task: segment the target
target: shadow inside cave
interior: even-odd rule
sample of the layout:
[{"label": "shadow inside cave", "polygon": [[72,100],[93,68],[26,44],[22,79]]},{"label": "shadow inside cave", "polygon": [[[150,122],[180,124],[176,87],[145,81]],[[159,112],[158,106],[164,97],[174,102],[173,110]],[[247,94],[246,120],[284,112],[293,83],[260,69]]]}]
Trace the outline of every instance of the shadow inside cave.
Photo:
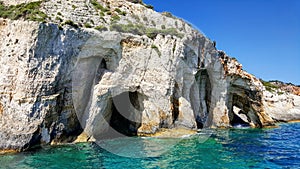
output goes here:
[{"label": "shadow inside cave", "polygon": [[124,92],[116,96],[112,97],[111,116],[110,120],[108,120],[108,122],[110,126],[106,132],[101,135],[101,139],[109,139],[121,137],[133,136],[137,136],[138,130],[138,129],[141,125],[142,121],[142,112],[144,111],[144,107],[143,103],[144,97],[140,94],[137,92]]}]

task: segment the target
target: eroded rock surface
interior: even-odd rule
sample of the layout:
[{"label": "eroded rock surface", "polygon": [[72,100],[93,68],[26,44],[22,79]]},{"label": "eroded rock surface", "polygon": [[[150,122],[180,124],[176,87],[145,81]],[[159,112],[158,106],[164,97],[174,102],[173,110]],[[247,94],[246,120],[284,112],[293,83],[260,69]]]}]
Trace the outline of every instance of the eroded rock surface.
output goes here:
[{"label": "eroded rock surface", "polygon": [[[182,20],[153,11],[138,3],[134,4],[124,0],[113,1],[109,0],[97,1],[105,10],[87,1],[82,0],[74,1],[60,1],[60,4],[56,1],[46,1],[41,4],[41,10],[49,16],[46,23],[23,21],[0,20],[0,92],[0,139],[0,149],[9,150],[26,150],[34,145],[47,144],[59,142],[72,142],[83,130],[86,140],[101,139],[122,136],[132,136],[137,135],[150,136],[165,130],[174,128],[178,129],[183,128],[190,130],[200,129],[205,127],[216,128],[222,127],[226,128],[241,124],[257,127],[273,125],[275,121],[299,119],[299,97],[288,93],[282,97],[288,103],[284,104],[280,99],[275,100],[268,94],[260,81],[252,75],[244,71],[241,64],[215,48],[214,43]],[[289,112],[290,116],[281,115],[281,111]]]},{"label": "eroded rock surface", "polygon": [[283,122],[295,121],[299,121],[300,119],[300,98],[299,93],[300,89],[299,87],[292,84],[286,84],[282,82],[277,81],[269,82],[273,88],[270,88],[270,85],[268,87],[269,90],[265,90],[264,93],[264,102],[266,112],[268,113],[270,117],[276,121]]}]

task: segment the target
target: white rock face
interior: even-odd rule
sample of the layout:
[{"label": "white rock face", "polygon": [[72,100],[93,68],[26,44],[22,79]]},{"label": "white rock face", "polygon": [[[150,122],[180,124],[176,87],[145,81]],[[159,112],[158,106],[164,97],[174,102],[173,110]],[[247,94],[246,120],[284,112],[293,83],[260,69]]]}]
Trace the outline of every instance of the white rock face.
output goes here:
[{"label": "white rock face", "polygon": [[[257,128],[272,124],[276,121],[286,117],[280,117],[275,109],[283,106],[279,101],[274,104],[267,102],[268,98],[263,95],[264,88],[258,79],[242,70],[242,65],[222,52],[215,49],[214,43],[181,20],[171,17],[167,17],[137,4],[133,4],[123,0],[113,1],[104,1],[98,2],[115,12],[116,7],[128,13],[115,23],[108,15],[103,16],[104,20],[99,16],[99,12],[87,1],[71,1],[81,12],[70,12],[64,1],[62,6],[54,5],[56,1],[49,1],[42,3],[42,10],[50,16],[56,16],[58,10],[65,19],[73,20],[77,25],[84,24],[88,19],[92,19],[94,23],[91,28],[77,28],[66,25],[59,27],[61,23],[50,18],[47,21],[56,23],[40,23],[21,21],[0,20],[0,66],[0,141],[0,149],[24,150],[40,142],[47,144],[51,142],[72,142],[83,130],[90,138],[101,139],[127,135],[152,135],[164,128],[178,128],[199,129],[205,127],[230,127],[240,123],[247,124]],[[117,31],[109,26],[114,24],[129,26],[139,25],[135,32]],[[285,109],[291,114],[297,114],[294,118],[298,118],[299,97],[293,97],[292,106]],[[110,29],[99,31],[92,27],[102,24]],[[149,28],[158,32],[157,35],[149,34]],[[137,33],[140,29],[146,29],[145,35]],[[163,25],[167,28],[162,29]]]},{"label": "white rock face", "polygon": [[[42,142],[49,143],[52,141],[66,141],[73,137],[76,132],[81,132],[73,106],[72,97],[72,88],[70,73],[73,62],[72,57],[76,52],[76,45],[80,45],[80,41],[76,40],[76,30],[71,30],[59,31],[58,26],[51,24],[41,24],[33,22],[1,20],[0,32],[1,36],[0,71],[1,75],[0,84],[1,95],[0,100],[0,118],[1,130],[0,134],[1,140],[0,145],[1,149],[13,149],[20,150],[25,149],[35,144],[42,136]],[[75,43],[70,46],[73,40]]]},{"label": "white rock face", "polygon": [[279,95],[275,93],[272,93],[268,91],[263,92],[265,96],[264,100],[265,110],[268,115],[273,119],[277,121],[286,122],[300,119],[300,96],[295,95],[288,93],[281,94]]},{"label": "white rock face", "polygon": [[[197,87],[195,83],[195,75],[198,70],[198,55],[187,46],[191,42],[187,39],[180,39],[176,37],[158,35],[156,39],[152,40],[145,36],[135,36],[128,34],[123,34],[121,37],[119,33],[111,32],[104,32],[92,38],[85,44],[88,48],[83,48],[75,67],[73,83],[77,85],[73,89],[75,108],[77,112],[84,112],[80,116],[86,131],[92,135],[100,137],[104,133],[109,130],[112,117],[115,113],[117,116],[122,115],[131,121],[127,124],[123,124],[127,129],[129,133],[148,134],[153,134],[162,127],[169,128],[180,126],[195,129],[197,128],[195,116],[191,103],[191,97],[196,91],[199,95],[199,90],[195,91],[193,85]],[[216,51],[205,38],[203,43],[208,42],[206,47],[208,47],[207,53],[211,52],[216,56]],[[198,52],[201,45],[199,43],[194,46]],[[200,102],[194,104],[194,107],[200,107]],[[119,120],[118,123],[126,123],[126,120]],[[204,37],[198,34],[199,38]],[[86,91],[90,91],[88,96]],[[126,111],[126,107],[131,111]],[[157,46],[153,47],[155,43]],[[76,103],[78,99],[78,106]]]}]

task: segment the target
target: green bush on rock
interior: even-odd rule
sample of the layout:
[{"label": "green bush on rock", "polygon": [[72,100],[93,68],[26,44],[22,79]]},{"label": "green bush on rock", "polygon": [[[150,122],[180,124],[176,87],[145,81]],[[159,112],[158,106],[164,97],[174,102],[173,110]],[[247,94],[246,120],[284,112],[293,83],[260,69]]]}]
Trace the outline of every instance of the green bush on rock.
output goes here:
[{"label": "green bush on rock", "polygon": [[117,15],[113,15],[111,18],[111,22],[116,22],[120,20],[121,18]]},{"label": "green bush on rock", "polygon": [[137,24],[135,24],[135,25],[131,23],[126,25],[122,24],[112,24],[110,27],[110,28],[112,31],[116,31],[126,33],[130,33],[134,34],[141,35],[145,34],[145,27],[143,25]]},{"label": "green bush on rock", "polygon": [[265,86],[266,90],[270,92],[275,92],[278,88],[279,90],[279,87],[275,85],[270,82],[265,81],[261,79],[260,78],[261,83]]},{"label": "green bush on rock", "polygon": [[97,26],[94,28],[99,31],[107,31],[108,30],[105,26],[101,25]]},{"label": "green bush on rock", "polygon": [[142,0],[126,0],[132,3],[140,4],[146,7],[147,8],[152,9],[153,11],[154,7],[153,6],[149,4],[145,4]]},{"label": "green bush on rock", "polygon": [[152,39],[154,39],[158,34],[165,35],[169,35],[176,36],[180,38],[183,38],[184,35],[178,32],[175,28],[161,29],[151,28],[147,28],[143,25],[139,24],[133,24],[131,23],[126,25],[122,24],[113,24],[110,26],[110,30],[112,31],[116,31],[126,33],[130,33],[140,35],[145,35]]},{"label": "green bush on rock", "polygon": [[70,20],[68,20],[64,22],[63,25],[69,25],[75,28],[76,28],[80,27],[72,21]]},{"label": "green bush on rock", "polygon": [[158,56],[161,56],[161,53],[156,45],[152,44],[151,47],[153,49],[157,52]]},{"label": "green bush on rock", "polygon": [[92,0],[91,3],[94,7],[95,8],[102,11],[103,12],[108,12],[109,10],[101,5],[101,4],[96,1],[98,0]]},{"label": "green bush on rock", "polygon": [[3,2],[1,0],[0,2],[0,17],[15,20],[20,19],[22,18],[26,20],[36,21],[40,22],[44,22],[48,16],[43,12],[39,10],[42,1],[32,2],[28,3],[24,3],[16,5],[5,6]]},{"label": "green bush on rock", "polygon": [[92,28],[92,26],[88,23],[84,23],[84,27],[88,28]]}]

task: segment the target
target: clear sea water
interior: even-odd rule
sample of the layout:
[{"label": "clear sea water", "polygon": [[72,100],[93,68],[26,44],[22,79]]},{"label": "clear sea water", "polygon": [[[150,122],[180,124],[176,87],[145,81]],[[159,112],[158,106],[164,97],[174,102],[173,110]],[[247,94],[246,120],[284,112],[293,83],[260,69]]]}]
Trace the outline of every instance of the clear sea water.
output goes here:
[{"label": "clear sea water", "polygon": [[[4,155],[0,156],[0,168],[40,169],[55,168],[73,169],[82,168],[176,168],[206,168],[219,169],[266,168],[274,169],[279,168],[300,168],[300,123],[292,123],[288,124],[281,124],[279,128],[263,129],[247,129],[243,128],[239,129],[221,130],[209,130],[210,136],[206,139],[201,139],[204,133],[178,140],[175,145],[174,139],[155,139],[159,146],[167,146],[168,151],[156,157],[136,158],[121,157],[110,152],[102,148],[97,144],[91,143],[74,144],[59,146],[54,146],[44,147],[38,150],[11,155]],[[154,153],[160,149],[152,145],[145,146],[143,148],[148,150],[143,152]],[[123,147],[122,151],[129,154],[134,153],[131,146]],[[151,138],[138,138],[146,140]],[[170,147],[167,145],[174,145]]]}]

